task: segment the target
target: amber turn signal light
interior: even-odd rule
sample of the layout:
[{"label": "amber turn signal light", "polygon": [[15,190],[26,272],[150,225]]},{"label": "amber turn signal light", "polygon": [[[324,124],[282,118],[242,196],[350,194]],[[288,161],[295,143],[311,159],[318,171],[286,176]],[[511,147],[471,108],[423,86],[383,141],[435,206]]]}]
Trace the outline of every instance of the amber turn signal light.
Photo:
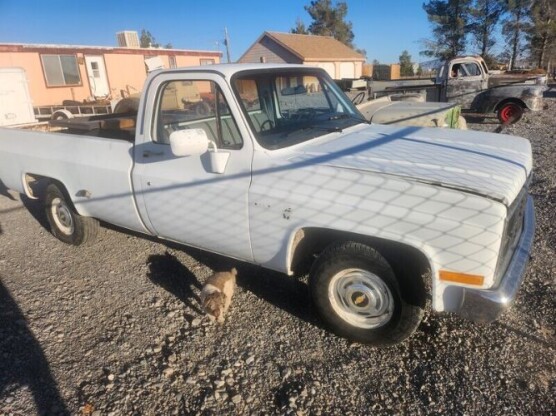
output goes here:
[{"label": "amber turn signal light", "polygon": [[442,269],[439,273],[440,280],[450,282],[479,286],[483,285],[484,280],[484,276],[460,273],[447,271]]}]

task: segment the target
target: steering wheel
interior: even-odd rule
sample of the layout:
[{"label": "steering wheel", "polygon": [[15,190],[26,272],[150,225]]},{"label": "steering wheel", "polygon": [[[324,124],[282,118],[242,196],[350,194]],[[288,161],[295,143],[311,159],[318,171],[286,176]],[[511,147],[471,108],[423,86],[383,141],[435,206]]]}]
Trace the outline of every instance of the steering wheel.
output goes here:
[{"label": "steering wheel", "polygon": [[351,100],[354,105],[358,105],[362,103],[364,101],[365,95],[365,91],[361,91]]},{"label": "steering wheel", "polygon": [[[272,120],[268,119],[261,124],[261,128],[260,126],[261,131],[266,131],[271,129],[274,128],[274,123]],[[264,127],[267,125],[268,123],[268,127]]]}]

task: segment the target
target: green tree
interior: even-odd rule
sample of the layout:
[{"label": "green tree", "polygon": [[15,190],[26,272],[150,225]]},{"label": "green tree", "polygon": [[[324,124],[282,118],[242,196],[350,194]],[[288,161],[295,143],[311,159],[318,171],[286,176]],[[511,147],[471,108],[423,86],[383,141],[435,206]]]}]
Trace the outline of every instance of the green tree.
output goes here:
[{"label": "green tree", "polygon": [[508,13],[506,18],[502,22],[502,33],[508,45],[508,53],[510,61],[510,70],[515,68],[517,59],[522,55],[526,48],[524,40],[525,34],[531,30],[529,16],[532,0],[507,0]]},{"label": "green tree", "polygon": [[534,0],[530,12],[531,26],[526,36],[531,57],[539,68],[547,67],[549,55],[556,53],[556,2],[553,0]]},{"label": "green tree", "polygon": [[[143,48],[158,48],[162,47],[162,45],[158,43],[153,35],[147,30],[143,29],[141,30],[140,41],[140,47]],[[168,49],[172,49],[173,47],[171,43],[164,44],[164,48]]]},{"label": "green tree", "polygon": [[404,50],[399,57],[400,71],[400,75],[403,76],[412,76],[416,75],[414,73],[413,64],[411,61],[411,56],[408,52],[407,50]]},{"label": "green tree", "polygon": [[465,51],[466,47],[466,37],[469,19],[470,4],[472,0],[431,0],[423,4],[423,9],[427,13],[427,17],[433,28],[432,29],[434,39],[422,41],[426,49],[420,53],[426,56],[444,59],[449,59]]},{"label": "green tree", "polygon": [[496,41],[493,33],[502,16],[506,10],[506,4],[505,0],[475,0],[473,5],[470,9],[470,22],[468,28],[474,43],[487,63],[490,64],[494,59],[491,53],[491,48],[495,45]]},{"label": "green tree", "polygon": [[155,48],[159,46],[154,37],[148,30],[142,29],[141,31],[140,40],[140,44],[141,48],[148,48],[152,47]]},{"label": "green tree", "polygon": [[352,23],[345,20],[348,10],[347,3],[343,2],[339,2],[334,6],[330,0],[313,0],[305,9],[311,17],[312,21],[308,28],[308,32],[314,35],[331,36],[348,46],[353,47],[354,34],[352,30]]},{"label": "green tree", "polygon": [[304,23],[303,22],[299,17],[296,21],[296,26],[290,30],[291,33],[296,34],[309,34]]}]

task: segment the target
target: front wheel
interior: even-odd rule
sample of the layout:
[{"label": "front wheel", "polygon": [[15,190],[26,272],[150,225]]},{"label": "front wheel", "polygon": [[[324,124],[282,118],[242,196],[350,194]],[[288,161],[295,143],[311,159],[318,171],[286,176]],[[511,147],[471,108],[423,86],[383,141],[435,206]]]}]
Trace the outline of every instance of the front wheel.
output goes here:
[{"label": "front wheel", "polygon": [[424,309],[419,302],[408,302],[413,294],[407,293],[410,285],[404,284],[405,279],[396,277],[392,268],[383,256],[374,249],[366,245],[353,242],[344,242],[331,245],[320,255],[311,269],[310,284],[313,301],[321,317],[330,329],[338,335],[358,342],[380,346],[396,344],[406,339],[416,330],[423,316]]},{"label": "front wheel", "polygon": [[524,110],[522,106],[516,103],[511,102],[503,105],[499,108],[497,112],[497,116],[501,124],[513,124],[520,120],[523,116]]},{"label": "front wheel", "polygon": [[92,241],[96,236],[98,229],[98,221],[93,218],[80,216],[74,209],[69,199],[60,187],[55,184],[49,184],[46,190],[45,199],[45,212],[53,235],[64,243],[75,245],[80,245]]}]

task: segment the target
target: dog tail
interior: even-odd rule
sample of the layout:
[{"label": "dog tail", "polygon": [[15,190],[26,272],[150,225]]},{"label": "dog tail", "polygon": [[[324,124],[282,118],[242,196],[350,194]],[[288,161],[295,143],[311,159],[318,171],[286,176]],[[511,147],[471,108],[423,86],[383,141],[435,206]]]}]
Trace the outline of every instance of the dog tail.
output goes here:
[{"label": "dog tail", "polygon": [[237,276],[237,270],[235,267],[231,269],[230,273],[235,276]]}]

